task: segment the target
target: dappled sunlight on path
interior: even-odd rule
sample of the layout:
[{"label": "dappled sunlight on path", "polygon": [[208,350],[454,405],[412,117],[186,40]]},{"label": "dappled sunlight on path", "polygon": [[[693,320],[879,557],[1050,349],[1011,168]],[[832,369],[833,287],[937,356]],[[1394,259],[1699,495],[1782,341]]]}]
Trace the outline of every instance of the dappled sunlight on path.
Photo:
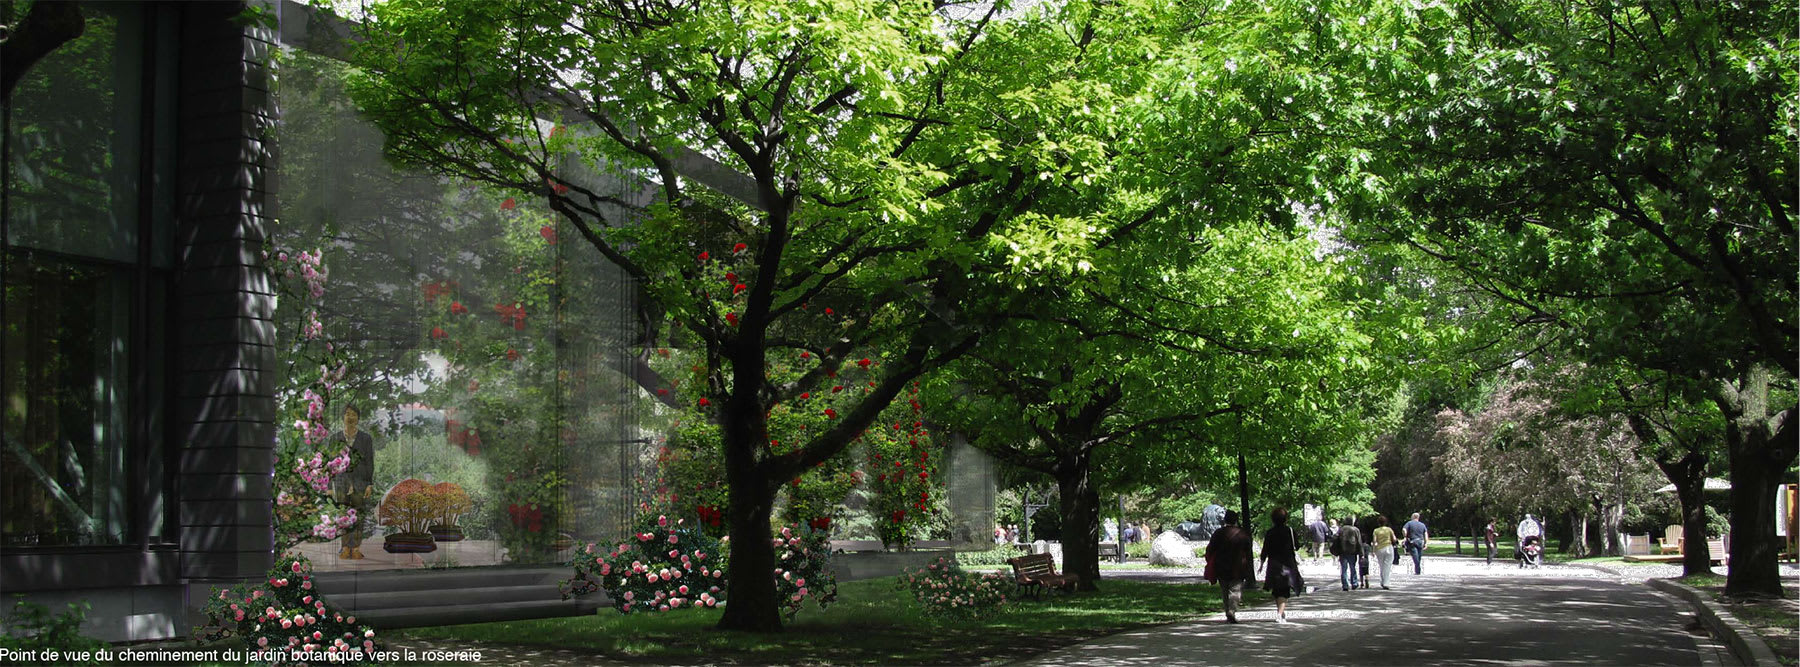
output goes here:
[{"label": "dappled sunlight on path", "polygon": [[[1578,568],[1548,567],[1531,571],[1468,560],[1427,558],[1422,576],[1396,570],[1389,583],[1394,589],[1340,590],[1334,564],[1316,561],[1302,564],[1310,585],[1330,584],[1290,602],[1287,625],[1275,623],[1272,603],[1241,612],[1239,625],[1226,624],[1222,616],[1121,634],[1062,649],[1019,664],[1030,665],[1384,665],[1489,664],[1524,665],[1713,665],[1730,660],[1712,640],[1692,633],[1692,616],[1686,605],[1608,573]],[[1106,576],[1180,582],[1189,576],[1175,571],[1111,571]]]}]

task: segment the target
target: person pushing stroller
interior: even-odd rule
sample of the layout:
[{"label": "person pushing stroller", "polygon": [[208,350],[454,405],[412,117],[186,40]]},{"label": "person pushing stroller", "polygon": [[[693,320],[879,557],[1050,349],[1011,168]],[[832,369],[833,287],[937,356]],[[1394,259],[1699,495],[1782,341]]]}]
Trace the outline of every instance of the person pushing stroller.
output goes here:
[{"label": "person pushing stroller", "polygon": [[1515,556],[1521,569],[1527,567],[1537,568],[1541,566],[1542,553],[1544,545],[1541,525],[1529,513],[1518,525],[1516,532],[1518,540]]}]

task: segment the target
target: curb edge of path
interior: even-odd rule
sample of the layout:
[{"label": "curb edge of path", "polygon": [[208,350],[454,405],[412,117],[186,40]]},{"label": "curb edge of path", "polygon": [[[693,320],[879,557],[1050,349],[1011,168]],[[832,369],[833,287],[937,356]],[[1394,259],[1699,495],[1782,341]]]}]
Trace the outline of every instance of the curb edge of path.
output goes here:
[{"label": "curb edge of path", "polygon": [[1723,608],[1696,589],[1667,579],[1648,579],[1646,584],[1656,589],[1673,594],[1686,600],[1695,607],[1697,614],[1715,635],[1725,640],[1736,657],[1745,665],[1780,665],[1778,658],[1762,638]]}]

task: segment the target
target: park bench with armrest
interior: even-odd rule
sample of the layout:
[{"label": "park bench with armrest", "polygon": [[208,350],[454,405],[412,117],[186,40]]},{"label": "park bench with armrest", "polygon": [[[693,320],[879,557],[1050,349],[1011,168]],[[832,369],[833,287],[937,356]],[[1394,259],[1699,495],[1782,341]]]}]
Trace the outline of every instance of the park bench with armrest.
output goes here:
[{"label": "park bench with armrest", "polygon": [[1080,579],[1076,575],[1056,574],[1054,560],[1052,554],[1044,553],[1016,557],[1007,560],[1013,569],[1015,583],[1024,588],[1030,590],[1034,598],[1040,597],[1043,590],[1047,588],[1057,588],[1071,593]]}]

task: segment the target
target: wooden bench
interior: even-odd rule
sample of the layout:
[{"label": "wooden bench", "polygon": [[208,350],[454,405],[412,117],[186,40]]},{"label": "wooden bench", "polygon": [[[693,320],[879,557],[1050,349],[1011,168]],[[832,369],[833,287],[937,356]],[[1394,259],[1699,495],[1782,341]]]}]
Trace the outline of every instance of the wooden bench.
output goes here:
[{"label": "wooden bench", "polygon": [[1015,583],[1031,592],[1034,599],[1040,598],[1043,590],[1051,588],[1072,592],[1079,580],[1078,576],[1056,573],[1052,554],[1034,554],[1012,558],[1007,561],[1013,569]]},{"label": "wooden bench", "polygon": [[1116,542],[1098,542],[1097,553],[1098,557],[1105,559],[1108,558],[1116,559],[1119,555],[1119,544]]}]

